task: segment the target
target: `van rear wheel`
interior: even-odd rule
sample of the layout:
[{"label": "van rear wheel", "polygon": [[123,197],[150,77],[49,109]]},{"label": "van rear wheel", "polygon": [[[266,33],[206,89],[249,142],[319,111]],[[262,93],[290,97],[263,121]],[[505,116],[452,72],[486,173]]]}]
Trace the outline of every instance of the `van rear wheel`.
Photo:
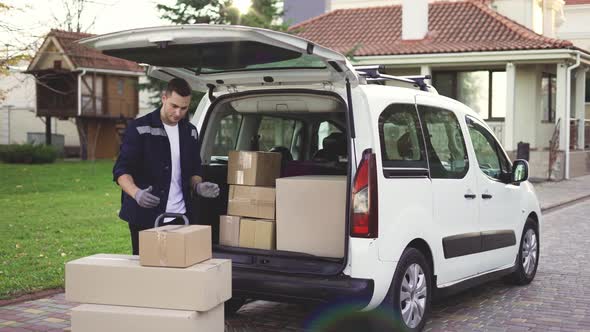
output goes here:
[{"label": "van rear wheel", "polygon": [[429,317],[431,308],[431,301],[433,293],[432,282],[432,275],[430,266],[422,253],[418,250],[414,248],[407,248],[402,255],[397,267],[386,299],[384,302],[385,306],[392,311],[397,327],[405,331],[421,331]]}]

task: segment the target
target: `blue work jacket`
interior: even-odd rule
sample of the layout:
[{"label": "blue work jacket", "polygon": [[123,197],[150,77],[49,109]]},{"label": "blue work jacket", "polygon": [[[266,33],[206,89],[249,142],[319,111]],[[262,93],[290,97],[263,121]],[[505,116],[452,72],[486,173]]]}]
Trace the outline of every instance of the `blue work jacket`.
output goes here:
[{"label": "blue work jacket", "polygon": [[[115,183],[121,175],[128,174],[132,176],[136,185],[141,189],[145,189],[152,185],[152,194],[160,198],[159,206],[152,208],[141,208],[134,199],[122,191],[121,206],[119,217],[129,223],[144,226],[152,225],[158,215],[165,212],[170,188],[172,166],[171,161],[171,153],[169,140],[160,117],[160,107],[152,112],[131,122],[125,132],[118,157],[113,168],[113,179]],[[180,159],[181,168],[182,190],[187,213],[190,220],[191,212],[190,198],[191,194],[191,177],[195,175],[201,175],[200,145],[196,127],[185,118],[178,123],[179,129]]]}]

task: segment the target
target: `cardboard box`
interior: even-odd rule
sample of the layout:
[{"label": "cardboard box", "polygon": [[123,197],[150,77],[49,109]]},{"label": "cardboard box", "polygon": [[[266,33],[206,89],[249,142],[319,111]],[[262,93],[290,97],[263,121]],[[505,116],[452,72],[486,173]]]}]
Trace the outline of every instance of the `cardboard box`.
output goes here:
[{"label": "cardboard box", "polygon": [[273,220],[250,219],[242,218],[240,222],[240,230],[239,247],[272,250],[275,250],[275,221]]},{"label": "cardboard box", "polygon": [[71,329],[75,332],[130,332],[134,331],[151,332],[171,331],[180,332],[220,332],[224,331],[224,305],[220,304],[211,310],[204,312],[146,308],[103,305],[84,304],[71,310]]},{"label": "cardboard box", "polygon": [[145,266],[182,267],[187,267],[212,258],[212,250],[211,227],[200,225],[167,225],[161,227],[149,229],[139,232],[139,247],[140,265]]},{"label": "cardboard box", "polygon": [[238,247],[239,245],[240,223],[241,217],[237,216],[222,215],[220,218],[220,233],[219,242],[221,245],[232,246]]},{"label": "cardboard box", "polygon": [[256,187],[231,185],[229,189],[228,200],[228,215],[265,219],[275,219],[275,188],[265,187]]},{"label": "cardboard box", "polygon": [[231,298],[232,288],[231,261],[224,259],[213,259],[182,269],[159,267],[142,267],[139,262],[139,256],[98,254],[68,262],[65,269],[66,300],[72,302],[115,305],[198,311],[208,311]]},{"label": "cardboard box", "polygon": [[344,257],[346,213],[346,176],[300,176],[277,179],[277,250],[281,250],[305,253],[323,257],[338,258]]},{"label": "cardboard box", "polygon": [[275,180],[280,177],[282,154],[275,152],[241,151],[229,151],[228,176],[227,183],[237,185],[260,186],[275,186]]}]

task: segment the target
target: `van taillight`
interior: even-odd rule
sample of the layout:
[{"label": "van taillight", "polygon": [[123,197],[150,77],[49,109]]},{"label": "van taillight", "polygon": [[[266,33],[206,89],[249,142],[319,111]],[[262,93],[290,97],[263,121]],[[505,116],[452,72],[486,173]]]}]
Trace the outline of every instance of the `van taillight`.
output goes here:
[{"label": "van taillight", "polygon": [[351,203],[352,207],[352,219],[351,236],[362,238],[374,238],[378,237],[378,210],[377,187],[376,157],[371,149],[367,149],[363,153],[362,159],[356,173],[353,186]]}]

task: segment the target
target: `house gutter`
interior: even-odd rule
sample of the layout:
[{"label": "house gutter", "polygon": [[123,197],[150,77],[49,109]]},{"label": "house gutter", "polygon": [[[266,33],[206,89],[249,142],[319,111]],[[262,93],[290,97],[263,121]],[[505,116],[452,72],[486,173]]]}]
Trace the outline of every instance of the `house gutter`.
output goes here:
[{"label": "house gutter", "polygon": [[472,52],[448,53],[415,54],[403,55],[363,56],[356,56],[354,65],[373,65],[377,64],[403,68],[412,67],[416,67],[422,65],[443,65],[451,66],[473,64],[505,63],[510,62],[517,63],[521,62],[526,63],[545,63],[549,61],[571,60],[576,54],[580,54],[584,63],[590,64],[590,55],[578,50],[566,49],[551,49],[547,50],[530,50],[508,51]]},{"label": "house gutter", "polygon": [[566,125],[566,129],[565,142],[566,140],[565,149],[565,179],[568,180],[570,179],[570,131],[571,103],[571,85],[572,71],[581,65],[581,52],[577,51],[576,63],[571,66],[567,68],[566,83],[566,115],[565,117],[567,122]]},{"label": "house gutter", "polygon": [[143,76],[146,74],[143,72],[136,72],[120,70],[99,69],[93,68],[82,67],[78,67],[77,69],[89,72],[101,73],[117,75],[126,76],[136,76],[138,77]]}]

